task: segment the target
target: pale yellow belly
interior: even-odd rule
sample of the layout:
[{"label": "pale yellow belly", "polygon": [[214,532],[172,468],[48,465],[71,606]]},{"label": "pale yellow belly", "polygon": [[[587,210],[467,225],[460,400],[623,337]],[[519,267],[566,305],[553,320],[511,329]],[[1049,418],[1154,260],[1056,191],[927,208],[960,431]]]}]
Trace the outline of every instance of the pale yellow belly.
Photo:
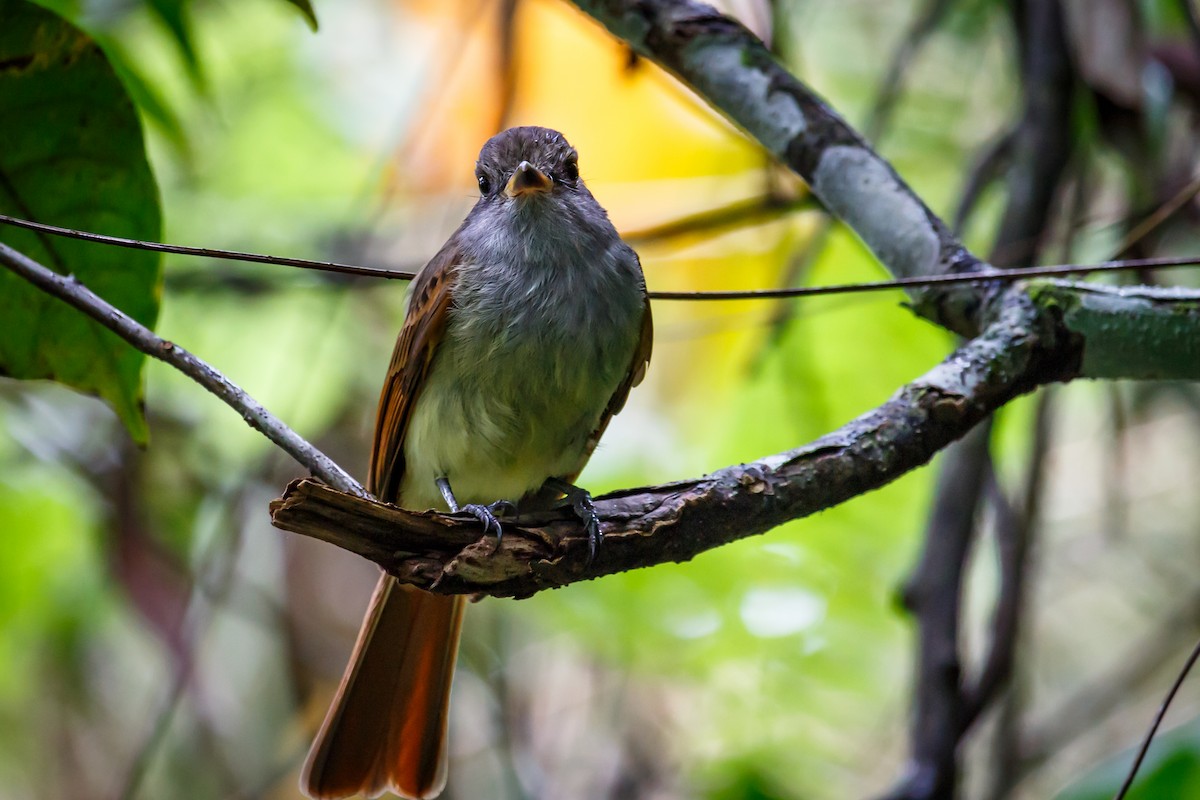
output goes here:
[{"label": "pale yellow belly", "polygon": [[537,397],[503,390],[465,389],[459,384],[452,385],[434,368],[415,406],[405,438],[405,472],[400,489],[400,504],[413,509],[446,508],[435,482],[440,476],[448,478],[459,504],[488,504],[498,500],[514,501],[540,488],[547,478],[574,475],[586,461],[586,444],[612,391],[590,391],[591,397]]}]

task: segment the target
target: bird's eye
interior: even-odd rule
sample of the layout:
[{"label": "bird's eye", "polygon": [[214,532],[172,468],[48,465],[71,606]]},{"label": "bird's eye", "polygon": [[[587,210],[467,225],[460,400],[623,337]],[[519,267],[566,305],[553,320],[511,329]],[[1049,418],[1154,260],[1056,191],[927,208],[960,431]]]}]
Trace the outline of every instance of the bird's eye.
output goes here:
[{"label": "bird's eye", "polygon": [[579,176],[577,160],[571,159],[564,164],[563,171],[564,179],[568,181],[575,181]]},{"label": "bird's eye", "polygon": [[490,182],[486,175],[482,173],[477,175],[477,181],[481,194],[488,194],[490,190]]}]

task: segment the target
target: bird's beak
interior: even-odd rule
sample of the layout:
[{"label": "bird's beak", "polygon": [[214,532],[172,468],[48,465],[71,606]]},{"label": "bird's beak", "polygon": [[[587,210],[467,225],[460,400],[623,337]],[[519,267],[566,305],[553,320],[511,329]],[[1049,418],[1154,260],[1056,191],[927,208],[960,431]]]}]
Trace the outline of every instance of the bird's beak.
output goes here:
[{"label": "bird's beak", "polygon": [[506,185],[505,190],[506,195],[513,198],[524,195],[549,192],[553,186],[553,180],[527,161],[521,161]]}]

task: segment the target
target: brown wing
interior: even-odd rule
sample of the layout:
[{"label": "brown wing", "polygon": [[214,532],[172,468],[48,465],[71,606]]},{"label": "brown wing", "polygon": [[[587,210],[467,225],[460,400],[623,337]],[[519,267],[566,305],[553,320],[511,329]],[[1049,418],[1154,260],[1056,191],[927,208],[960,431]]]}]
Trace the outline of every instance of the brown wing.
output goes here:
[{"label": "brown wing", "polygon": [[611,398],[594,431],[588,439],[586,451],[588,456],[593,452],[612,417],[622,409],[632,388],[640,384],[645,376],[651,356],[653,341],[653,328],[650,301],[647,295],[644,300],[643,316],[640,337],[627,373]]},{"label": "brown wing", "polygon": [[397,339],[379,402],[367,487],[379,500],[396,502],[405,468],[403,444],[411,414],[435,353],[444,333],[448,313],[452,303],[452,288],[456,278],[459,253],[456,237],[452,237],[420,272],[413,282],[407,315]]}]

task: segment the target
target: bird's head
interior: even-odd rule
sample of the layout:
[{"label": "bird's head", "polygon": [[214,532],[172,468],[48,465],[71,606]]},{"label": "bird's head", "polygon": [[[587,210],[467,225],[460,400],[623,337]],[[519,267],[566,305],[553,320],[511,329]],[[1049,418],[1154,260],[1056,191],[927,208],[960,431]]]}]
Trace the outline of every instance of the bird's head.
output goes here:
[{"label": "bird's head", "polygon": [[476,174],[482,201],[514,201],[522,203],[542,198],[576,192],[582,185],[579,177],[577,152],[559,132],[550,129],[533,126],[509,128],[491,138],[482,148],[476,164]]}]

